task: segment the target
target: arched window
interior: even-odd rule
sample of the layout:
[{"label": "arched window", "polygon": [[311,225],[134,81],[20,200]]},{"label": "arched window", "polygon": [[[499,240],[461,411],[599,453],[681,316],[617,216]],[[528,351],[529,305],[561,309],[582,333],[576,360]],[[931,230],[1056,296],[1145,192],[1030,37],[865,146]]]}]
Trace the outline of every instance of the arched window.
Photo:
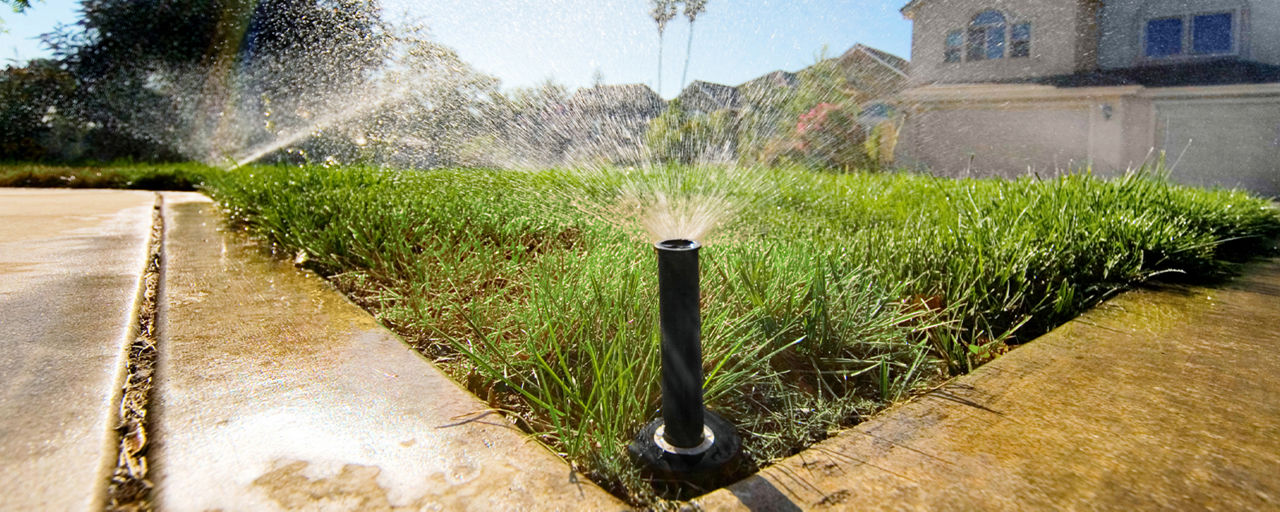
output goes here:
[{"label": "arched window", "polygon": [[943,61],[947,63],[959,63],[963,61],[977,61],[1007,58],[1031,58],[1032,27],[1030,22],[1022,21],[1015,18],[1011,22],[1002,12],[995,10],[987,10],[978,14],[971,19],[966,29],[948,31],[945,36]]},{"label": "arched window", "polygon": [[1006,39],[1006,20],[1004,15],[998,11],[988,10],[978,14],[972,19],[967,32],[967,60],[972,61],[1003,58],[1005,53]]}]

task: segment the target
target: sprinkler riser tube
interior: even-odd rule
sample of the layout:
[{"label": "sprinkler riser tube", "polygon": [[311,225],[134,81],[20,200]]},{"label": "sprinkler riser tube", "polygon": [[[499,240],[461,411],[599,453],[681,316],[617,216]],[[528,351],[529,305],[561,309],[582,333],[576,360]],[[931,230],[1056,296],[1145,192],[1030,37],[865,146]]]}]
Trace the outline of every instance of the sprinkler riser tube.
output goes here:
[{"label": "sprinkler riser tube", "polygon": [[657,243],[662,372],[662,416],[643,427],[628,448],[630,455],[654,481],[656,490],[672,498],[684,499],[739,478],[739,455],[741,443],[734,426],[719,415],[705,409],[703,400],[699,269],[697,241],[676,239]]},{"label": "sprinkler riser tube", "polygon": [[686,249],[665,248],[660,242],[657,246],[662,372],[662,415],[665,426],[664,435],[666,442],[675,447],[687,449],[697,447],[703,442],[704,412],[702,389],[703,378],[700,336],[701,324],[699,305],[700,294],[698,248],[696,243]]}]

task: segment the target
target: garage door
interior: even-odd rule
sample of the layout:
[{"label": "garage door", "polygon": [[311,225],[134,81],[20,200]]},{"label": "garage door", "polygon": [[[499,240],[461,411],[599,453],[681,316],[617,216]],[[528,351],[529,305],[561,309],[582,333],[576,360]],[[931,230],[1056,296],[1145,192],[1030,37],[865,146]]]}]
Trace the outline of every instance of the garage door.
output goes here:
[{"label": "garage door", "polygon": [[1280,98],[1269,98],[1264,100],[1156,101],[1156,143],[1167,155],[1174,179],[1187,184],[1244,188],[1268,196],[1280,196]]}]

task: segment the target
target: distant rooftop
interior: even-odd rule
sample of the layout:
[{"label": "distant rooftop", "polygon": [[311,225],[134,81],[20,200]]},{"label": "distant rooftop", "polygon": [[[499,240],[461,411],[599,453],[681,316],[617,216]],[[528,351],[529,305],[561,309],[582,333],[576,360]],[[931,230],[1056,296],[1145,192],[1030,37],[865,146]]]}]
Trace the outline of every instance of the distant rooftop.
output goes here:
[{"label": "distant rooftop", "polygon": [[568,101],[572,104],[585,107],[612,107],[622,105],[659,105],[663,103],[661,97],[645,84],[618,84],[616,85],[597,85],[592,87],[578,89]]},{"label": "distant rooftop", "polygon": [[682,91],[678,97],[684,104],[686,108],[707,112],[722,109],[739,107],[739,90],[732,86],[703,81],[695,80]]},{"label": "distant rooftop", "polygon": [[738,88],[750,87],[766,85],[770,85],[776,87],[791,87],[796,85],[797,81],[797,77],[795,73],[781,70],[776,70],[759,77],[749,80],[739,85]]},{"label": "distant rooftop", "polygon": [[864,52],[873,57],[885,65],[904,75],[908,72],[909,61],[896,55],[858,43],[845,52],[841,57],[843,59],[851,57],[857,53]]}]

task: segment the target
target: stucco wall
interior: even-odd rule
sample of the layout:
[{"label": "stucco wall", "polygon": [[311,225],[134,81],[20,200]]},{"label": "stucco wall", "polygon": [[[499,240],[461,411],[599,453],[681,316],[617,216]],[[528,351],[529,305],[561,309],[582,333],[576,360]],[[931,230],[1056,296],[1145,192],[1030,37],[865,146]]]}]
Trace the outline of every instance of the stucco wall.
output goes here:
[{"label": "stucco wall", "polygon": [[[912,84],[949,83],[992,81],[1073,73],[1092,60],[1077,54],[1083,45],[1078,42],[1081,37],[1091,37],[1089,28],[1081,25],[1083,18],[1080,12],[1088,2],[1057,0],[933,0],[923,3],[907,14],[913,19]],[[951,63],[944,62],[945,41],[948,31],[965,30],[975,15],[990,8],[1003,12],[1009,24],[1031,22],[1031,57]]]},{"label": "stucco wall", "polygon": [[993,176],[1012,177],[1034,172],[1041,176],[1051,176],[1062,170],[1084,164],[1088,154],[1088,113],[1078,107],[1055,110],[1019,111],[999,111],[964,109],[928,111],[912,117],[903,132],[910,135],[900,145],[906,152],[901,159],[926,167],[937,176]]},{"label": "stucco wall", "polygon": [[1099,64],[1102,69],[1112,69],[1171,62],[1167,59],[1157,61],[1145,59],[1143,55],[1143,40],[1146,21],[1156,17],[1222,11],[1236,11],[1240,13],[1238,27],[1240,40],[1238,57],[1243,59],[1280,65],[1280,0],[1107,0],[1104,5],[1101,20],[1101,38]]},{"label": "stucco wall", "polygon": [[1280,0],[1252,0],[1250,8],[1251,12],[1251,33],[1252,37],[1251,54],[1252,60],[1276,65],[1280,65]]},{"label": "stucco wall", "polygon": [[1138,88],[1093,88],[1070,91],[1040,85],[938,85],[907,91],[908,116],[901,135],[898,156],[907,165],[926,169],[937,175],[1014,176],[1034,172],[1044,178],[1071,169],[1092,165],[1101,173],[1125,168],[1133,156],[1125,137],[1129,124],[1141,121],[1141,113],[1130,113],[1132,105],[1125,103],[1126,93],[1131,96]]}]

